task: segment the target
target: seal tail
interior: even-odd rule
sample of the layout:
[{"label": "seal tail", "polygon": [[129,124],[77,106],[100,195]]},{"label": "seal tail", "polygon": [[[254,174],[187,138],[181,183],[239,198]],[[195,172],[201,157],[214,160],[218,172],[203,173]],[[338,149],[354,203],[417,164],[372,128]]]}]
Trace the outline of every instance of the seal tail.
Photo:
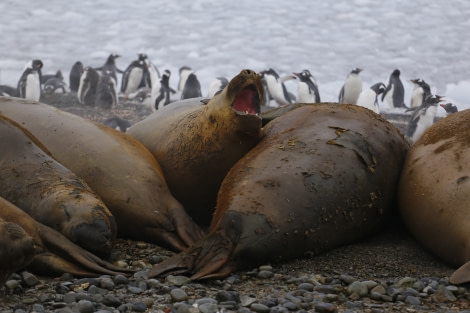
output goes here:
[{"label": "seal tail", "polygon": [[231,259],[235,247],[232,241],[221,232],[209,234],[210,235],[184,251],[171,257],[156,265],[149,271],[148,276],[150,278],[172,273],[185,274],[192,275],[189,277],[193,280],[213,278],[223,278],[230,274],[236,267],[235,263]]},{"label": "seal tail", "polygon": [[449,280],[451,284],[460,284],[468,282],[470,282],[470,260],[456,270],[451,276]]}]

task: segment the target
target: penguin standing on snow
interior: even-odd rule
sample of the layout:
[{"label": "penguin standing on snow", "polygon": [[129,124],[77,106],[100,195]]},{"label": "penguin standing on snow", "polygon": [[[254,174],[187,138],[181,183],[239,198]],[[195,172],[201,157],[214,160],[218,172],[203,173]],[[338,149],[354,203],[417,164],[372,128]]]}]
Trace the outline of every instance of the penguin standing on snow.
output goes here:
[{"label": "penguin standing on snow", "polygon": [[20,78],[17,85],[18,96],[26,99],[35,101],[39,101],[41,94],[41,79],[42,75],[41,71],[43,64],[41,60],[35,59],[30,62],[26,65],[21,77]]},{"label": "penguin standing on snow", "polygon": [[359,96],[362,90],[362,79],[358,74],[364,69],[358,68],[354,68],[348,75],[340,91],[338,99],[340,104],[356,104]]},{"label": "penguin standing on snow", "polygon": [[199,81],[195,73],[190,73],[187,78],[181,96],[181,100],[186,99],[193,98],[202,97],[201,88],[200,82]]},{"label": "penguin standing on snow", "polygon": [[85,67],[80,78],[79,90],[78,88],[77,96],[79,103],[90,106],[95,106],[95,97],[98,83],[100,76],[94,68],[90,67]]},{"label": "penguin standing on snow", "polygon": [[107,59],[105,63],[100,67],[95,68],[95,70],[102,71],[100,72],[104,75],[110,75],[117,83],[117,73],[123,73],[123,71],[117,68],[115,60],[121,56],[117,54],[110,54]]},{"label": "penguin standing on snow", "polygon": [[443,97],[436,95],[429,95],[421,105],[412,114],[408,122],[405,133],[405,136],[413,142],[414,142],[421,136],[424,131],[434,123],[434,119],[436,115],[439,102],[441,101]]},{"label": "penguin standing on snow", "polygon": [[146,65],[144,60],[137,59],[131,62],[124,72],[122,78],[120,91],[125,95],[136,92],[143,84],[145,80],[145,71]]},{"label": "penguin standing on snow", "polygon": [[299,78],[297,93],[297,97],[296,101],[299,103],[321,103],[317,82],[313,75],[311,74],[309,70],[306,69],[299,73],[292,73]]},{"label": "penguin standing on snow", "polygon": [[410,105],[410,108],[416,108],[420,106],[427,97],[431,94],[430,87],[423,79],[417,78],[418,79],[413,79],[409,80],[413,83],[412,97],[411,95]]},{"label": "penguin standing on snow", "polygon": [[390,108],[406,108],[404,101],[404,87],[400,79],[400,70],[395,69],[389,77],[387,86],[382,96],[382,101],[386,100]]},{"label": "penguin standing on snow", "polygon": [[116,80],[114,79],[112,71],[108,71],[103,73],[100,77],[98,82],[95,99],[95,105],[104,109],[111,109],[117,105],[117,98],[118,100],[117,91],[117,87]]},{"label": "penguin standing on snow", "polygon": [[284,81],[288,79],[294,78],[296,76],[289,76],[285,79],[281,79],[276,71],[271,68],[267,69],[267,70],[260,72],[261,78],[265,81],[266,85],[267,91],[272,99],[276,101],[277,106],[289,104],[296,102],[295,96],[288,92],[285,86]]},{"label": "penguin standing on snow", "polygon": [[83,66],[82,62],[78,61],[76,61],[72,67],[69,76],[69,85],[71,92],[76,93],[77,93],[80,85],[80,78],[83,73]]},{"label": "penguin standing on snow", "polygon": [[171,91],[169,85],[169,81],[171,73],[168,69],[166,70],[165,70],[160,81],[160,84],[156,86],[152,90],[152,94],[154,95],[155,99],[154,105],[154,109],[157,110],[162,107],[168,105],[170,102],[170,93]]},{"label": "penguin standing on snow", "polygon": [[219,92],[223,90],[226,86],[228,83],[228,79],[224,77],[218,77],[212,81],[209,86],[208,93],[208,98],[211,98]]},{"label": "penguin standing on snow", "polygon": [[356,105],[358,105],[369,109],[375,112],[375,113],[379,114],[378,97],[384,91],[386,87],[382,82],[379,82],[362,91],[359,96],[357,100]]}]

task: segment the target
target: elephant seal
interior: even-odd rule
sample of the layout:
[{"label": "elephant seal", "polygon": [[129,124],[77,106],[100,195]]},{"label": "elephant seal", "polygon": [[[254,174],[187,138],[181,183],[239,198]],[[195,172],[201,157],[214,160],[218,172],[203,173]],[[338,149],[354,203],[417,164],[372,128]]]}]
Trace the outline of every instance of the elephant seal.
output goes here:
[{"label": "elephant seal", "polygon": [[426,130],[422,135],[412,146],[408,154],[401,176],[398,197],[401,214],[405,223],[412,234],[423,246],[449,264],[458,268],[449,279],[451,283],[458,284],[470,281],[470,144],[470,110],[454,113],[438,121]]},{"label": "elephant seal", "polygon": [[[73,243],[60,233],[49,227],[38,222],[25,212],[13,204],[1,197],[0,198],[0,220],[5,221],[5,224],[0,223],[0,265],[0,279],[5,280],[13,272],[27,268],[32,270],[33,272],[50,276],[54,274],[60,275],[64,273],[70,273],[77,276],[97,276],[105,274],[114,275],[121,273],[126,274],[131,271],[113,265],[99,258],[90,252]],[[11,224],[17,225],[13,235],[16,240],[7,240],[8,237],[4,237],[3,231],[7,227],[15,227]],[[20,227],[25,232],[21,233]]]},{"label": "elephant seal", "polygon": [[102,201],[82,179],[47,154],[46,150],[38,140],[18,124],[0,114],[0,177],[0,195],[22,209],[38,221],[55,229],[75,243],[100,256],[108,256],[112,249],[117,233],[115,219]]},{"label": "elephant seal", "polygon": [[262,132],[261,127],[260,106],[263,96],[263,87],[260,77],[252,70],[243,70],[231,80],[224,90],[209,100],[206,105],[202,105],[200,98],[191,99],[175,102],[155,112],[143,120],[130,127],[127,133],[133,136],[147,147],[157,159],[161,166],[171,192],[183,205],[188,213],[200,224],[209,225],[215,207],[218,190],[223,179],[231,167],[260,140]]},{"label": "elephant seal", "polygon": [[104,202],[115,218],[119,237],[151,242],[176,251],[182,250],[203,236],[203,232],[199,227],[187,214],[182,206],[170,192],[158,162],[146,148],[131,136],[101,124],[93,122],[45,104],[0,96],[0,113],[15,121],[34,134],[50,152],[55,159],[83,179]]},{"label": "elephant seal", "polygon": [[222,183],[218,196],[217,207],[207,237],[187,250],[170,258],[155,266],[149,271],[149,277],[154,277],[172,270],[188,271],[192,279],[215,278],[224,277],[239,266],[254,265],[319,253],[360,239],[373,233],[392,215],[400,171],[409,145],[396,127],[370,110],[358,106],[345,104],[311,104],[293,110],[278,117],[266,125],[262,141],[232,167]]},{"label": "elephant seal", "polygon": [[4,284],[9,276],[13,273],[25,267],[30,264],[33,258],[35,247],[33,238],[27,234],[23,228],[17,224],[5,221],[4,219],[0,218],[0,287]]}]

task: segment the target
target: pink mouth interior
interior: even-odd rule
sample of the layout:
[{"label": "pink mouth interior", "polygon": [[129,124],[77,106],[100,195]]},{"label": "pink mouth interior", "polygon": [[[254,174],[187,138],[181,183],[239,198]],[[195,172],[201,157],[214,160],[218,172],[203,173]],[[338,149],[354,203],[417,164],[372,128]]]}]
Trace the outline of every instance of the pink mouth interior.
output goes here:
[{"label": "pink mouth interior", "polygon": [[255,106],[253,102],[253,99],[257,99],[254,97],[257,97],[257,93],[252,89],[248,87],[247,87],[240,92],[234,102],[232,106],[234,109],[240,112],[243,112],[251,114],[256,114],[258,113],[255,108]]}]

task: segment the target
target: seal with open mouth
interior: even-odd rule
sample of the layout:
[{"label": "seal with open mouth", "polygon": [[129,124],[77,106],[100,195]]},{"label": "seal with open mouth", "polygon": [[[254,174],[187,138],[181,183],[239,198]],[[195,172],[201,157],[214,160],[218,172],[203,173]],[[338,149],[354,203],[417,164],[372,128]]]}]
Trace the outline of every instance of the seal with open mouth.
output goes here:
[{"label": "seal with open mouth", "polygon": [[258,143],[262,136],[260,109],[260,104],[264,95],[263,86],[260,78],[257,73],[251,70],[243,70],[230,81],[226,88],[209,100],[204,106],[200,98],[184,100],[170,104],[129,128],[128,133],[133,136],[147,147],[157,159],[161,166],[170,190],[177,200],[181,202],[188,213],[195,220],[204,225],[208,225],[215,207],[217,195],[220,185],[227,172],[238,160]]}]

